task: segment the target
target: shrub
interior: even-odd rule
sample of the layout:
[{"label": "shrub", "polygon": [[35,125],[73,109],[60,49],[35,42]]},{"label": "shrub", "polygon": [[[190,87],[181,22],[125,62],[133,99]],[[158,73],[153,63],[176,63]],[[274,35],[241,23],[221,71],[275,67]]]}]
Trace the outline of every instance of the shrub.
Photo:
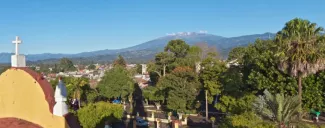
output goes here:
[{"label": "shrub", "polygon": [[123,106],[119,104],[112,104],[104,102],[99,102],[95,103],[91,103],[80,109],[77,114],[80,122],[83,127],[84,128],[92,128],[99,127],[104,124],[105,121],[108,121],[112,123],[115,122],[120,121],[123,116]]},{"label": "shrub", "polygon": [[220,126],[220,128],[275,128],[275,126],[271,124],[266,123],[268,122],[262,122],[264,121],[252,112],[245,112],[239,115],[235,115],[229,116],[222,120]]}]

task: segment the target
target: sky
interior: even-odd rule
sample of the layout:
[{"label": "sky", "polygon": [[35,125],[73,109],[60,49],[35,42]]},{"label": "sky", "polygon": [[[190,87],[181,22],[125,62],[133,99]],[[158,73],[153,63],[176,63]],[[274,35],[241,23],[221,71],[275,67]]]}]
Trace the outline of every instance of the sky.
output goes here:
[{"label": "sky", "polygon": [[168,33],[179,32],[197,32],[201,30],[206,31],[210,34],[220,35],[226,37],[232,37],[253,34],[259,34],[267,32],[276,32],[282,29],[285,23],[290,20],[297,17],[309,20],[316,23],[320,26],[325,27],[325,0],[0,0],[0,52],[14,52],[14,44],[11,42],[19,35],[23,42],[20,47],[20,53],[28,54],[51,53],[75,53],[107,49],[118,49],[133,46],[160,37],[164,36]]}]

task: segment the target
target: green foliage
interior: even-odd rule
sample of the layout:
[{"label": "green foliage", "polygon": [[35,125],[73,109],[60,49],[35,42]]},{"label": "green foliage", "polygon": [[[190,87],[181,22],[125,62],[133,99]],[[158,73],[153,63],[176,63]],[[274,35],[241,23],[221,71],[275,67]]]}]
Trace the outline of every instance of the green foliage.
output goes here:
[{"label": "green foliage", "polygon": [[164,99],[163,95],[159,94],[159,91],[157,87],[151,86],[149,86],[147,87],[142,90],[143,96],[144,98],[149,100],[150,101],[155,101],[153,102],[160,101],[164,100]]},{"label": "green foliage", "polygon": [[325,125],[318,125],[320,126],[313,124],[307,124],[305,125],[309,128],[325,128]]},{"label": "green foliage", "polygon": [[241,62],[243,58],[244,53],[243,55],[244,52],[245,54],[246,47],[236,47],[234,48],[229,52],[227,60],[228,62],[234,60],[238,59],[236,60],[240,62]]},{"label": "green foliage", "polygon": [[85,93],[87,100],[88,103],[94,103],[98,100],[100,95],[99,94],[95,89],[91,89],[93,90],[86,91]]},{"label": "green foliage", "polygon": [[75,71],[76,69],[73,64],[72,61],[67,58],[63,58],[61,59],[60,60],[59,65],[60,69],[62,72],[71,71]]},{"label": "green foliage", "polygon": [[99,102],[95,103],[92,103],[78,110],[78,118],[83,128],[87,128],[104,127],[104,124],[102,124],[106,121],[113,122],[119,121],[122,119],[123,115],[123,106],[118,104],[112,104],[104,102]]},{"label": "green foliage", "polygon": [[191,46],[189,50],[188,51],[187,58],[192,59],[189,61],[192,61],[196,62],[200,61],[203,53],[201,52],[203,52],[201,48],[198,46]]},{"label": "green foliage", "polygon": [[[62,77],[62,81],[65,83],[67,90],[67,98],[70,99],[74,98],[78,99],[82,101],[88,101],[88,94],[89,94],[95,91],[96,90],[91,89],[89,85],[89,79],[87,78],[82,78],[84,77],[79,78],[73,77]],[[58,78],[49,82],[51,83],[53,89],[55,90],[56,87],[58,83]]]},{"label": "green foliage", "polygon": [[175,57],[178,58],[184,58],[187,54],[188,51],[190,47],[185,41],[178,39],[177,40],[173,40],[169,41],[167,45],[164,49],[165,52],[169,51],[170,52],[174,53]]},{"label": "green foliage", "polygon": [[318,27],[316,23],[311,23],[310,21],[301,19],[300,18],[296,18],[284,24],[286,25],[282,30],[277,33],[275,42],[276,42],[278,46],[276,54],[279,60],[279,69],[285,73],[289,74],[291,76],[298,78],[298,94],[300,102],[302,103],[302,78],[303,78],[310,74],[314,74],[321,70],[325,70],[325,56],[324,52],[325,40],[321,34],[325,31],[322,27]]},{"label": "green foliage", "polygon": [[262,118],[258,117],[255,113],[251,112],[245,112],[242,114],[238,115],[234,115],[229,117],[232,127],[241,128],[277,128],[273,125],[268,123],[263,122]]},{"label": "green foliage", "polygon": [[117,59],[113,62],[113,66],[117,66],[126,67],[126,62],[122,55],[119,55]]},{"label": "green foliage", "polygon": [[302,85],[304,86],[303,95],[303,108],[307,110],[313,109],[317,109],[322,110],[323,107],[324,109],[325,103],[325,99],[324,95],[325,89],[325,72],[323,71],[314,75],[310,75],[307,77],[303,79],[303,81]]},{"label": "green foliage", "polygon": [[198,76],[197,75],[191,68],[187,67],[178,67],[171,73],[160,79],[157,85],[160,91],[160,93],[164,95],[164,97],[167,97],[167,108],[173,110],[181,111],[192,110],[194,109],[196,96],[197,96],[201,86],[198,80]]},{"label": "green foliage", "polygon": [[155,63],[159,71],[162,72],[163,76],[165,76],[166,72],[169,72],[170,71],[170,67],[167,67],[173,62],[174,62],[175,59],[173,54],[168,52],[163,52],[156,54],[155,59]]},{"label": "green foliage", "polygon": [[316,23],[311,23],[310,21],[298,18],[296,18],[286,23],[284,28],[276,34],[276,42],[279,47],[277,55],[280,59],[280,69],[293,76],[301,76],[305,77],[309,74],[314,74],[319,70],[323,70],[324,59],[324,54],[319,54],[324,52],[325,42],[321,36],[324,31],[323,27],[318,27]]},{"label": "green foliage", "polygon": [[252,104],[256,98],[255,95],[251,94],[246,94],[242,96],[244,97],[236,98],[232,96],[226,95],[222,95],[219,100],[221,101],[215,105],[215,107],[223,112],[228,112],[234,114],[241,114],[243,112],[247,111],[251,111],[252,109]]},{"label": "green foliage", "polygon": [[126,100],[129,95],[133,92],[134,88],[134,83],[129,73],[125,68],[120,66],[117,66],[115,67],[107,72],[106,72],[104,76],[98,85],[99,93],[103,96],[107,97],[108,98],[115,98],[120,97]]},{"label": "green foliage", "polygon": [[244,64],[243,71],[244,79],[251,88],[249,89],[255,90],[259,90],[263,91],[264,89],[268,89],[271,93],[275,94],[276,93],[285,93],[291,95],[292,95],[296,94],[296,90],[297,86],[295,79],[281,72],[278,68],[277,60],[273,51],[274,44],[273,41],[269,40],[264,41],[262,40],[257,40],[254,45],[248,46],[244,56],[243,64]]},{"label": "green foliage", "polygon": [[137,64],[136,67],[136,73],[141,74],[142,74],[142,65],[141,64]]},{"label": "green foliage", "polygon": [[261,117],[266,118],[266,120],[279,127],[284,124],[288,127],[299,124],[299,125],[303,126],[304,124],[303,122],[299,122],[298,116],[297,116],[300,105],[299,106],[300,103],[298,99],[298,96],[284,96],[283,94],[279,94],[273,95],[266,90],[265,90],[263,96],[259,96],[255,101],[253,105],[253,110]]},{"label": "green foliage", "polygon": [[200,80],[204,87],[205,88],[203,89],[208,91],[208,101],[210,105],[213,102],[215,95],[220,94],[221,94],[222,88],[222,84],[220,78],[223,72],[225,72],[226,68],[225,64],[219,60],[214,58],[213,56],[208,56],[201,64],[201,66],[205,68],[202,70],[201,71],[200,76]]},{"label": "green foliage", "polygon": [[88,70],[92,70],[96,69],[96,66],[93,64],[92,64],[88,66]]}]

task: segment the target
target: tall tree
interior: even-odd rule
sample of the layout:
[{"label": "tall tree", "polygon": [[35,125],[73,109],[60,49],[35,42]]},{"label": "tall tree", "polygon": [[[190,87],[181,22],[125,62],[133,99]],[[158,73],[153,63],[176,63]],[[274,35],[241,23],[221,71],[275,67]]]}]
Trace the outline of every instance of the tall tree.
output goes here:
[{"label": "tall tree", "polygon": [[216,95],[221,93],[222,83],[221,85],[220,79],[221,75],[226,69],[226,68],[225,64],[218,59],[215,59],[215,54],[209,54],[209,56],[204,60],[203,61],[201,65],[205,69],[201,70],[200,76],[200,80],[204,87],[206,103],[206,117],[208,120],[208,103],[211,105]]},{"label": "tall tree", "polygon": [[115,66],[119,66],[126,67],[126,62],[122,55],[119,55],[117,59],[114,61],[113,65]]},{"label": "tall tree", "polygon": [[120,66],[117,66],[107,72],[105,74],[103,78],[98,85],[99,91],[100,94],[108,98],[112,98],[121,97],[124,101],[129,97],[127,96],[131,95],[134,89],[134,83],[132,79],[131,80],[131,76],[129,73],[124,67]]},{"label": "tall tree", "polygon": [[325,31],[322,27],[318,27],[316,23],[311,23],[310,21],[297,18],[285,23],[285,27],[277,33],[276,38],[276,43],[281,47],[278,47],[278,51],[277,55],[279,56],[279,69],[289,74],[294,77],[298,78],[298,94],[300,103],[302,103],[302,78],[307,76],[309,74],[314,74],[318,71],[325,69],[325,56],[324,52],[325,44],[324,36],[321,33]]},{"label": "tall tree", "polygon": [[156,66],[157,64],[160,68],[161,66],[162,73],[164,77],[166,73],[166,70],[167,66],[173,62],[174,61],[174,57],[173,54],[166,52],[160,52],[162,53],[158,53],[155,58]]},{"label": "tall tree", "polygon": [[65,72],[66,71],[75,71],[76,69],[74,66],[72,61],[67,58],[62,58],[61,60],[60,58],[60,63],[59,63],[61,71]]},{"label": "tall tree", "polygon": [[208,93],[208,101],[210,105],[216,95],[221,93],[222,89],[222,83],[220,82],[222,77],[222,75],[226,70],[226,66],[224,63],[217,59],[214,59],[213,55],[211,55],[205,59],[202,63],[202,67],[204,67],[203,71],[202,69],[200,75],[200,80],[204,87],[204,91],[205,89]]},{"label": "tall tree", "polygon": [[169,74],[164,77],[158,82],[157,87],[159,88],[160,92],[157,93],[164,94],[165,99],[166,97],[167,99],[167,108],[172,109],[170,110],[180,111],[193,110],[196,97],[199,93],[201,86],[201,84],[199,83],[197,74],[190,68],[188,67],[177,67]]},{"label": "tall tree", "polygon": [[174,40],[169,41],[167,45],[164,49],[165,52],[169,52],[167,51],[174,53],[176,58],[184,58],[187,54],[188,51],[190,47],[185,41],[178,39]]}]

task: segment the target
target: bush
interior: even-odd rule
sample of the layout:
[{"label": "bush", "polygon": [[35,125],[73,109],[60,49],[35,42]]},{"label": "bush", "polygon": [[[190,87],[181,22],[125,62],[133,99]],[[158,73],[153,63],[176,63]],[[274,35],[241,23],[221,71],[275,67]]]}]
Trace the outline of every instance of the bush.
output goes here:
[{"label": "bush", "polygon": [[244,112],[243,114],[231,116],[230,118],[233,126],[241,127],[254,128],[274,128],[274,126],[272,125],[263,123],[263,120],[254,113],[252,112]]},{"label": "bush", "polygon": [[96,91],[92,90],[87,92],[86,91],[87,103],[93,103],[97,101],[99,97],[99,95]]},{"label": "bush", "polygon": [[245,112],[239,115],[234,115],[224,118],[220,126],[220,128],[274,128],[276,127],[271,124],[263,123],[263,120],[256,115],[252,112]]},{"label": "bush", "polygon": [[95,103],[91,103],[84,107],[79,110],[77,114],[80,122],[83,127],[84,128],[88,128],[103,127],[105,121],[108,121],[112,123],[115,122],[120,121],[123,116],[123,106],[119,104],[112,104],[104,102],[99,102]]}]

